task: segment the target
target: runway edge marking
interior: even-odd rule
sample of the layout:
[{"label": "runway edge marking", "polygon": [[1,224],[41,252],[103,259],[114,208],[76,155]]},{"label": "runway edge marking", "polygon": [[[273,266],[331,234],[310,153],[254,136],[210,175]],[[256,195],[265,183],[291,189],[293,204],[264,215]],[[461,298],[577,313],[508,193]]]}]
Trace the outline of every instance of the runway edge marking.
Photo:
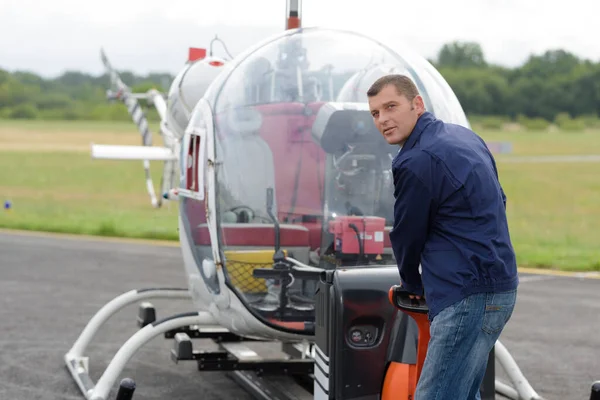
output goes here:
[{"label": "runway edge marking", "polygon": [[117,237],[99,236],[78,234],[60,233],[54,232],[34,231],[0,228],[0,233],[3,234],[18,236],[41,237],[77,240],[92,241],[112,243],[127,244],[149,245],[167,247],[180,247],[180,243],[178,240],[168,241],[170,240],[149,239],[133,238]]},{"label": "runway edge marking", "polygon": [[588,272],[566,271],[552,270],[532,268],[522,267],[518,267],[518,273],[525,273],[535,275],[544,275],[557,276],[577,278],[590,279],[600,279],[600,272],[594,271]]}]

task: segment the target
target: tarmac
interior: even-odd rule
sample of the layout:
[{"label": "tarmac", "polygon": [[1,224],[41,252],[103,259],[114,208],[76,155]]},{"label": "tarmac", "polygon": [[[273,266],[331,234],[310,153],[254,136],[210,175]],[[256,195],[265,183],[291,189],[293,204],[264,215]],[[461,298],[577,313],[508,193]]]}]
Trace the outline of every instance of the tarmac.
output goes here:
[{"label": "tarmac", "polygon": [[[51,234],[14,232],[2,230],[0,235],[0,316],[2,337],[0,341],[0,399],[23,400],[43,399],[50,400],[84,398],[66,369],[63,358],[94,313],[107,302],[118,295],[131,289],[153,287],[187,287],[178,243],[147,242],[132,240],[103,239]],[[545,273],[537,274],[522,273],[516,309],[500,339],[510,352],[529,382],[545,400],[589,400],[590,385],[600,378],[600,280],[595,274],[581,275]],[[134,399],[250,399],[249,395],[221,372],[199,372],[194,361],[175,364],[170,359],[171,340],[165,340],[161,335],[144,346],[132,358],[119,378],[131,377],[138,383]],[[121,309],[98,333],[88,348],[91,379],[97,381],[117,350],[136,330],[137,304]],[[190,301],[183,300],[153,300],[159,318],[181,312],[194,311]],[[501,367],[496,364],[497,377],[507,383]]]}]

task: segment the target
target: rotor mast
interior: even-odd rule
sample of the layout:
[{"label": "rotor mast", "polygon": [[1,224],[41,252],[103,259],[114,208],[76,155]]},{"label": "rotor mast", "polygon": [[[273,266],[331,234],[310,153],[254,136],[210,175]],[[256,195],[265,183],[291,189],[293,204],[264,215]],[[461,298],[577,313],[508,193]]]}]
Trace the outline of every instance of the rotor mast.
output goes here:
[{"label": "rotor mast", "polygon": [[286,30],[300,28],[301,26],[301,0],[287,0],[286,9]]}]

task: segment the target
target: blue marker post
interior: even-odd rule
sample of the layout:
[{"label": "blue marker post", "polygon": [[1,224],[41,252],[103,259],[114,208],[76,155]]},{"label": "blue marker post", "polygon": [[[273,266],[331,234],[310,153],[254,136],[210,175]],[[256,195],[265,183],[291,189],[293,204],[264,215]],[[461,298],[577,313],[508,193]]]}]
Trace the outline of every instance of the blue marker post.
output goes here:
[{"label": "blue marker post", "polygon": [[8,200],[7,199],[4,203],[4,209],[7,211],[11,209],[12,205],[10,201]]}]

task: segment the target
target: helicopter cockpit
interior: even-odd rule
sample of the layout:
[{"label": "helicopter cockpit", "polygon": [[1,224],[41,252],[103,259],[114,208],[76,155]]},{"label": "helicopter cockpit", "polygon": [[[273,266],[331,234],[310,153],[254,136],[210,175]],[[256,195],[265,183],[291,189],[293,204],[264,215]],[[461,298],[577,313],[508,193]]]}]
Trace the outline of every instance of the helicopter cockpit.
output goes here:
[{"label": "helicopter cockpit", "polygon": [[[438,103],[453,106],[452,112],[440,116],[450,122],[465,124],[464,114],[455,98],[449,102],[442,96],[453,96],[426,72],[420,64],[416,66],[382,44],[355,33],[313,28],[305,28],[286,32],[250,50],[226,67],[211,86],[192,116],[187,132],[205,131],[208,154],[214,155],[214,170],[208,169],[204,178],[190,180],[204,196],[181,196],[180,212],[186,237],[193,250],[195,266],[185,268],[199,270],[205,285],[216,295],[226,286],[236,294],[250,312],[269,326],[281,331],[309,334],[314,317],[315,271],[394,263],[388,232],[393,222],[393,184],[391,162],[399,148],[388,144],[373,125],[366,98],[367,88],[380,76],[394,72],[410,75],[420,88],[428,110],[435,114]],[[190,138],[182,150],[182,188],[189,188],[193,153]],[[219,254],[224,282],[209,277],[203,269],[203,260],[212,258]],[[304,267],[304,273],[291,273],[292,265]],[[213,227],[207,215],[215,215]]]}]

